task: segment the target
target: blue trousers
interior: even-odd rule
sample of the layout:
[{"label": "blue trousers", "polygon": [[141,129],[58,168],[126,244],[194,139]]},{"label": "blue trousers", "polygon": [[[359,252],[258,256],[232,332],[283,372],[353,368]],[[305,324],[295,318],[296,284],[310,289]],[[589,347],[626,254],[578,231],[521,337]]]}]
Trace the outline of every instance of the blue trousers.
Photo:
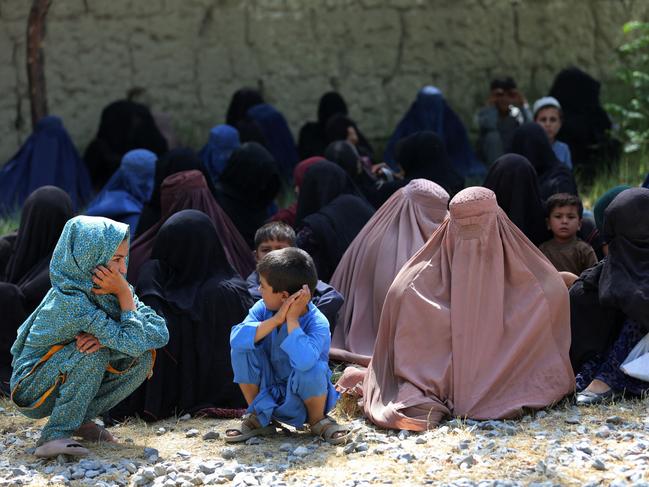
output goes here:
[{"label": "blue trousers", "polygon": [[275,361],[272,364],[267,352],[260,347],[251,351],[243,351],[233,350],[231,354],[235,383],[257,385],[261,390],[247,411],[255,413],[262,426],[269,424],[272,419],[298,427],[303,426],[307,419],[307,411],[303,400],[327,394],[325,413],[331,410],[335,405],[338,395],[330,382],[331,372],[326,362],[318,361],[311,369],[304,371],[291,368],[288,360]]},{"label": "blue trousers", "polygon": [[[152,366],[152,355],[149,351],[135,359],[113,351],[103,348],[91,354],[87,354],[77,351],[75,342],[71,342],[45,362],[36,368],[34,372],[22,380],[14,393],[13,400],[23,414],[34,419],[50,416],[41,434],[40,444],[56,439],[69,437],[82,425],[110,409],[129,395],[144,381]],[[117,371],[124,371],[119,373],[108,371],[109,364]],[[42,400],[51,388],[49,395]]]}]

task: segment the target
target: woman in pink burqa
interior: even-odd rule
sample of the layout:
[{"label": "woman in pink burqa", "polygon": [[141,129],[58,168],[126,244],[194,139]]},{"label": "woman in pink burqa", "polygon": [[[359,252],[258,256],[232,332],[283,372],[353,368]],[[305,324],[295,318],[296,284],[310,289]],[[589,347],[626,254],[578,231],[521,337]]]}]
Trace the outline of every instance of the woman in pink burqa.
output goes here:
[{"label": "woman in pink burqa", "polygon": [[449,195],[442,187],[431,181],[423,179],[414,179],[394,194],[379,209],[356,237],[341,259],[330,282],[346,299],[339,312],[337,325],[333,332],[330,358],[367,366],[371,358],[378,329],[382,307],[389,288],[400,269],[426,242],[446,217]]},{"label": "woman in pink burqa", "polygon": [[406,263],[390,287],[381,316],[379,332],[363,389],[365,414],[378,426],[421,431],[436,425],[447,415],[479,419],[502,419],[519,415],[524,407],[543,408],[556,402],[574,390],[575,380],[569,359],[570,325],[568,292],[559,274],[541,253],[508,218],[498,206],[493,192],[485,188],[472,187],[459,192],[450,202],[450,216],[438,229],[423,248]]}]

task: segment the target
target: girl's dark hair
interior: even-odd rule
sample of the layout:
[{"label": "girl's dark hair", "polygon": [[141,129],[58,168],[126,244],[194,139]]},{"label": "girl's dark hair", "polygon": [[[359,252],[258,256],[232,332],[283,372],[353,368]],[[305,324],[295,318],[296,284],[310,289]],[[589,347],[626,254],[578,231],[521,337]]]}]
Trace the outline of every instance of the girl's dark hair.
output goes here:
[{"label": "girl's dark hair", "polygon": [[273,292],[277,293],[285,291],[292,294],[300,290],[305,283],[309,288],[311,293],[314,293],[318,278],[316,268],[312,258],[308,253],[301,249],[293,247],[273,251],[264,256],[259,262],[257,266],[257,271],[261,277],[265,279],[272,288]]}]

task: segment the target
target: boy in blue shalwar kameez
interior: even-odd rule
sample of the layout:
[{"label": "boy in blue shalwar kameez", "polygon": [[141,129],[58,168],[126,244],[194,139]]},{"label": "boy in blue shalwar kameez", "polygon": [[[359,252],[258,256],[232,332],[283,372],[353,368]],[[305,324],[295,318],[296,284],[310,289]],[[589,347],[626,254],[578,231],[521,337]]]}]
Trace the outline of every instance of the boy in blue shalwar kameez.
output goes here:
[{"label": "boy in blue shalwar kameez", "polygon": [[125,279],[128,251],[128,226],[105,218],[81,216],[67,221],[49,264],[52,287],[36,310],[21,326],[11,352],[13,356],[11,386],[11,398],[22,413],[31,418],[50,417],[42,432],[35,454],[44,458],[61,454],[84,455],[90,452],[70,437],[76,436],[93,441],[115,441],[109,432],[91,421],[97,416],[107,411],[134,391],[152,371],[156,348],[164,346],[168,340],[168,332],[164,320],[150,308],[140,303]]},{"label": "boy in blue shalwar kameez", "polygon": [[262,299],[253,306],[243,322],[232,328],[230,340],[234,381],[239,384],[249,407],[239,428],[226,431],[225,442],[240,442],[254,436],[275,432],[274,420],[300,428],[307,422],[312,433],[334,444],[346,441],[349,429],[338,424],[326,414],[335,406],[338,395],[330,382],[331,372],[328,365],[330,338],[329,323],[322,313],[310,302],[311,293],[318,282],[314,262],[307,253],[297,248],[286,248],[271,252],[261,259],[257,268],[259,274]]}]

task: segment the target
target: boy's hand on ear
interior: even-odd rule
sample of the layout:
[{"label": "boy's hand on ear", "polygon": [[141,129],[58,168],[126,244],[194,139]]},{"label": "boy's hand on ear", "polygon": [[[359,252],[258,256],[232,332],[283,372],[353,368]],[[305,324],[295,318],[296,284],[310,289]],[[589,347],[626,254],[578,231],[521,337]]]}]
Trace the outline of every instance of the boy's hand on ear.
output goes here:
[{"label": "boy's hand on ear", "polygon": [[287,313],[290,308],[292,304],[297,298],[301,290],[300,290],[287,298],[283,303],[279,310],[275,313],[274,317],[276,321],[276,327],[281,326],[287,319]]},{"label": "boy's hand on ear", "polygon": [[289,307],[286,317],[287,320],[297,320],[304,311],[305,307],[307,306],[311,299],[311,294],[308,286],[305,285],[295,294],[296,298]]},{"label": "boy's hand on ear", "polygon": [[93,287],[91,291],[95,294],[100,295],[112,294],[118,296],[121,294],[126,293],[130,294],[130,289],[126,280],[122,274],[114,271],[103,265],[99,265],[94,269],[92,280],[97,287]]}]

